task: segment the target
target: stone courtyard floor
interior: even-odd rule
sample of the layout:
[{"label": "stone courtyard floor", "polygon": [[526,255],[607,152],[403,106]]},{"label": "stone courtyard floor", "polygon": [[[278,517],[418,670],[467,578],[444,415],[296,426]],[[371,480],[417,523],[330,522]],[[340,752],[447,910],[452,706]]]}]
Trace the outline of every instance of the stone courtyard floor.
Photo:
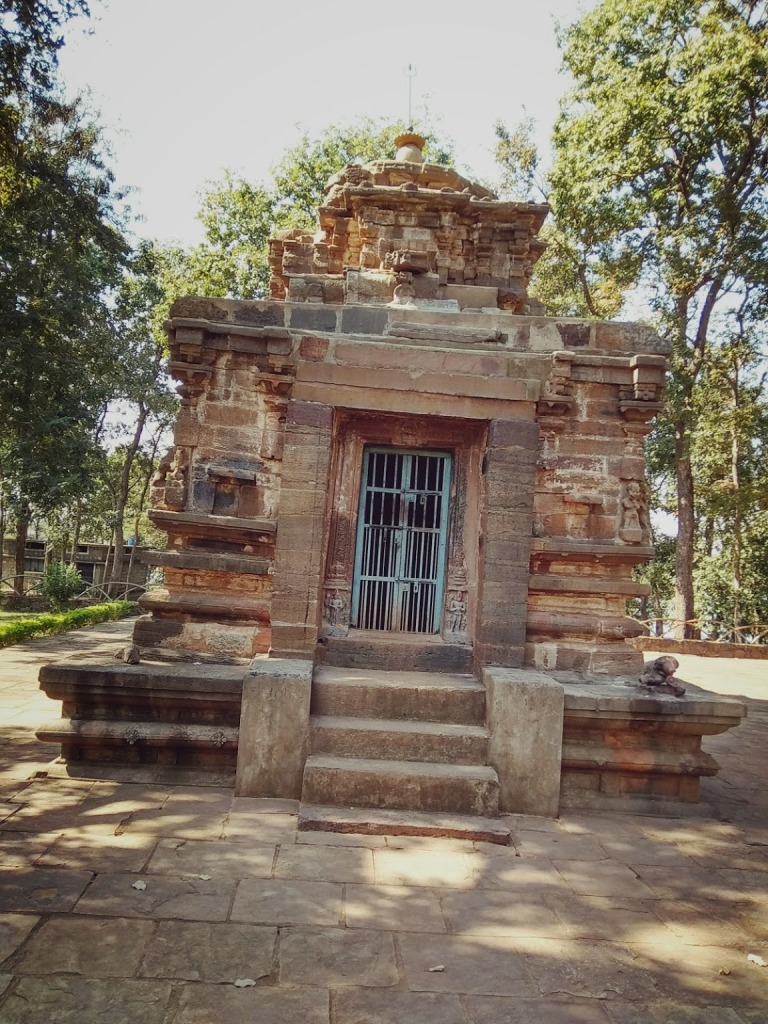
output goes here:
[{"label": "stone courtyard floor", "polygon": [[718,778],[704,782],[707,809],[685,818],[566,813],[559,821],[512,816],[515,848],[446,840],[297,834],[294,802],[234,799],[229,789],[85,780],[45,776],[58,749],[35,741],[35,725],[58,714],[58,706],[37,691],[37,669],[48,660],[103,656],[125,643],[132,624],[117,623],[0,650],[0,1023],[5,1024],[214,1024],[709,1024],[768,1023],[768,905],[768,662],[681,657],[680,677],[719,692],[746,696],[750,716],[739,728],[705,743],[723,766]]}]

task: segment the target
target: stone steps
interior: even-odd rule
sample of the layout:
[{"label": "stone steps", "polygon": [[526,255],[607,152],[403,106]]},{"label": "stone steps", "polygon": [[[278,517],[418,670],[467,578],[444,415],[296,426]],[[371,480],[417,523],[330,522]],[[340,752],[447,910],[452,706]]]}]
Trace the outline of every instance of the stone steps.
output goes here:
[{"label": "stone steps", "polygon": [[492,768],[481,765],[466,765],[381,759],[339,757],[313,753],[306,761],[303,779],[302,804],[350,807],[370,807],[386,810],[433,811],[479,816],[494,817],[498,815],[499,779]]},{"label": "stone steps", "polygon": [[299,812],[298,827],[300,831],[321,831],[348,834],[403,836],[423,836],[460,839],[493,843],[499,845],[511,845],[510,828],[500,820],[486,817],[443,813],[393,810],[381,810],[373,808],[347,808],[302,804]]},{"label": "stone steps", "polygon": [[487,760],[488,742],[488,730],[482,726],[435,722],[410,721],[315,715],[311,720],[310,746],[313,752],[337,756],[429,762],[445,762],[457,764],[482,764]]},{"label": "stone steps", "polygon": [[470,673],[473,667],[473,648],[467,645],[448,643],[439,638],[417,634],[398,635],[390,633],[378,633],[371,631],[352,631],[348,637],[333,637],[325,639],[319,652],[323,665],[336,667],[365,668],[375,664],[385,671],[459,672]]},{"label": "stone steps", "polygon": [[390,672],[367,669],[335,668],[322,667],[316,670],[312,688],[312,713],[317,716],[354,717],[373,719],[424,721],[483,726],[485,714],[485,689],[473,676],[458,673],[444,674],[409,671]]}]

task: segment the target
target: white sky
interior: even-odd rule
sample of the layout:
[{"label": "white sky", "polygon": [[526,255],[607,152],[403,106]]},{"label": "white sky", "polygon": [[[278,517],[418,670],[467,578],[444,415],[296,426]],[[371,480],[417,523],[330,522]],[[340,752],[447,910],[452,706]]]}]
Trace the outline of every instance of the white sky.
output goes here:
[{"label": "white sky", "polygon": [[70,91],[90,90],[113,149],[112,164],[120,185],[136,189],[130,205],[143,219],[136,232],[162,240],[197,241],[197,193],[228,168],[255,181],[266,179],[273,164],[305,128],[313,135],[332,123],[347,123],[359,116],[407,117],[407,64],[414,64],[413,108],[416,124],[427,105],[431,119],[454,142],[458,166],[482,177],[493,177],[494,122],[499,118],[511,125],[527,115],[537,120],[542,144],[546,143],[566,81],[560,73],[555,21],[568,24],[597,0],[481,0],[455,7],[416,0],[401,5],[317,0],[215,0],[104,0],[94,0],[91,21],[72,23],[60,61],[62,77]]}]

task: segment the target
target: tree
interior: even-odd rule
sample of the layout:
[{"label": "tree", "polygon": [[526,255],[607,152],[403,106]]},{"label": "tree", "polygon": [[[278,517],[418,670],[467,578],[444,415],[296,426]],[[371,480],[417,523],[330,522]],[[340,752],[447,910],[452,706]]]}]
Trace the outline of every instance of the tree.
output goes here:
[{"label": "tree", "polygon": [[166,349],[164,333],[152,326],[153,311],[163,303],[164,297],[158,271],[162,258],[150,243],[143,243],[133,255],[131,262],[116,292],[114,316],[121,353],[120,365],[112,400],[127,406],[131,414],[127,417],[128,437],[112,454],[119,457],[120,468],[113,504],[113,557],[108,576],[109,581],[120,581],[123,576],[126,513],[138,470],[142,497],[134,518],[134,543],[138,543],[138,523],[145,506],[151,477],[155,469],[161,439],[171,426],[177,407],[177,400],[171,389],[165,366]]},{"label": "tree", "polygon": [[535,122],[529,117],[510,129],[501,122],[496,123],[496,159],[500,172],[499,193],[512,199],[545,202],[553,208],[540,236],[548,246],[535,265],[529,291],[532,297],[543,304],[548,315],[574,317],[608,319],[618,314],[622,306],[625,291],[633,277],[632,261],[601,258],[595,247],[590,224],[561,221],[558,217],[557,196],[553,194],[548,175],[542,171],[540,157],[534,138]]},{"label": "tree", "polygon": [[[228,173],[203,194],[198,217],[204,228],[204,242],[188,250],[170,249],[164,251],[166,290],[168,295],[194,294],[248,299],[264,297],[269,279],[268,240],[276,231],[286,228],[314,228],[327,181],[347,164],[393,158],[393,138],[404,129],[403,125],[367,118],[346,126],[331,126],[312,139],[306,132],[297,144],[289,148],[273,170],[272,181],[266,184],[253,183]],[[432,162],[449,163],[452,149],[438,142],[432,132],[426,132],[425,157]]]},{"label": "tree", "polygon": [[564,63],[576,82],[563,107],[554,135],[556,161],[550,180],[560,226],[587,239],[595,254],[607,263],[631,265],[663,332],[673,346],[672,371],[666,412],[673,432],[678,526],[676,549],[676,618],[694,619],[694,572],[697,524],[692,449],[696,420],[696,388],[719,341],[718,322],[750,296],[743,316],[760,318],[768,282],[768,11],[763,0],[605,0],[564,34]]},{"label": "tree", "polygon": [[65,20],[88,9],[81,0],[41,3],[31,0],[5,0],[0,11],[0,220],[0,465],[7,505],[14,510],[17,530],[17,573],[23,574],[24,541],[33,506],[44,513],[69,499],[87,481],[93,458],[92,427],[109,390],[117,358],[106,292],[117,283],[127,251],[119,215],[119,199],[104,158],[100,130],[79,102],[65,104],[55,92],[56,55],[62,43],[59,31]]}]

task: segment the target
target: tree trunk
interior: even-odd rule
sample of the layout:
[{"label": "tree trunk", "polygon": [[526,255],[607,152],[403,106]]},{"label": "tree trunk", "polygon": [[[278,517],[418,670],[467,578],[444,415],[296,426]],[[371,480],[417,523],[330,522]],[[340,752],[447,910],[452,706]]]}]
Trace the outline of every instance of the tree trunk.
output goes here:
[{"label": "tree trunk", "polygon": [[17,596],[23,597],[24,589],[26,544],[29,526],[31,518],[29,503],[23,500],[19,506],[16,515],[16,538],[14,590]]},{"label": "tree trunk", "polygon": [[139,449],[149,410],[145,405],[141,404],[131,444],[127,447],[119,488],[115,520],[115,545],[112,565],[109,577],[110,582],[115,582],[121,579],[124,561],[124,527],[125,511],[129,498],[131,469]]},{"label": "tree trunk", "polygon": [[695,544],[695,522],[693,478],[691,470],[689,440],[685,422],[678,421],[675,425],[675,456],[677,491],[677,517],[678,525],[675,555],[675,587],[674,618],[678,621],[675,626],[675,639],[695,639],[699,632],[689,623],[695,616],[693,577],[693,563]]}]

